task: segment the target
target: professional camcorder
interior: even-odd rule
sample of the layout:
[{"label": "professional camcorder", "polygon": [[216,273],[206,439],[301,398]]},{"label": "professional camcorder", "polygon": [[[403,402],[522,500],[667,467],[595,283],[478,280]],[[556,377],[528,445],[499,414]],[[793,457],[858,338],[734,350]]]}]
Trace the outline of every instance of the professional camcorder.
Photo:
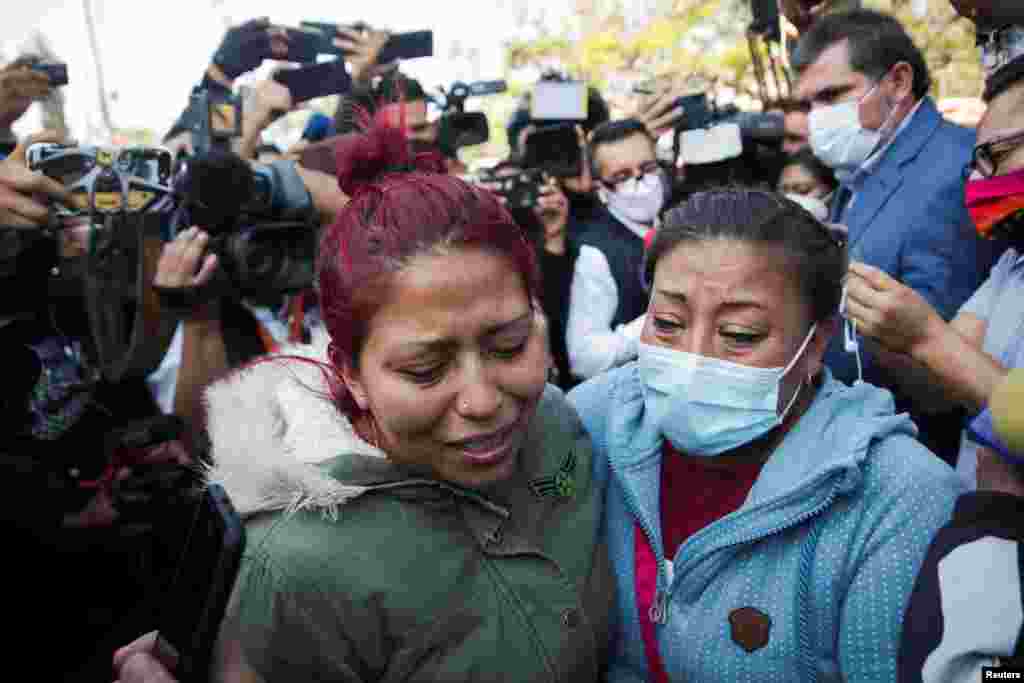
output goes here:
[{"label": "professional camcorder", "polygon": [[176,204],[170,220],[170,233],[175,234],[197,224],[211,235],[211,248],[220,258],[222,276],[215,279],[206,295],[237,296],[256,296],[297,291],[312,286],[318,238],[318,224],[311,198],[292,161],[276,161],[269,164],[250,164],[228,152],[213,151],[209,154],[192,158],[182,163],[174,181]]},{"label": "professional camcorder", "polygon": [[506,206],[509,210],[530,209],[536,205],[541,193],[541,189],[545,179],[544,172],[538,169],[523,169],[516,165],[510,164],[503,164],[491,169],[482,169],[474,175],[466,177],[467,181],[481,186],[504,198]]},{"label": "professional camcorder", "polygon": [[[269,164],[249,164],[230,151],[231,141],[241,135],[241,98],[224,92],[198,89],[193,93],[188,116],[195,156],[179,158],[171,183],[174,201],[167,209],[170,216],[168,230],[170,238],[195,224],[211,234],[211,250],[219,256],[220,274],[203,295],[232,297],[261,296],[296,291],[312,286],[319,228],[311,198],[296,170],[294,162],[276,161]],[[180,306],[190,305],[190,301],[179,301]]]},{"label": "professional camcorder", "polygon": [[[740,156],[746,146],[755,145],[779,147],[784,139],[784,115],[777,112],[747,112],[739,110],[735,105],[720,106],[714,103],[704,91],[680,96],[671,106],[683,113],[673,131],[664,135],[658,142],[659,157],[662,161],[674,164],[681,157],[684,164],[695,164],[712,163]],[[654,90],[650,85],[644,84],[633,89],[638,94],[653,94]]]},{"label": "professional camcorder", "polygon": [[482,112],[465,112],[465,102],[470,97],[485,96],[502,93],[508,89],[505,80],[494,80],[469,83],[455,82],[448,88],[439,88],[441,95],[440,100],[434,98],[443,108],[443,113],[439,122],[438,135],[438,145],[451,154],[464,147],[482,144],[489,140],[489,125],[486,115]]}]

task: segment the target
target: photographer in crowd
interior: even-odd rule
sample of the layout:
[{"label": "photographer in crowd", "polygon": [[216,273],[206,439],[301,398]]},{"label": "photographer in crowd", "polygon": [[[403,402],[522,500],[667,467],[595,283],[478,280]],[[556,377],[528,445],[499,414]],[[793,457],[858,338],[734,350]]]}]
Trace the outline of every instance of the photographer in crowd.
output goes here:
[{"label": "photographer in crowd", "polygon": [[[579,252],[577,237],[579,225],[571,216],[570,204],[559,178],[547,175],[537,191],[536,199],[527,206],[509,206],[507,197],[499,193],[499,199],[508,209],[512,217],[533,244],[541,274],[541,287],[538,293],[538,298],[548,323],[548,333],[553,361],[551,383],[567,391],[578,383],[571,373],[566,341],[571,285]],[[481,183],[484,188],[493,189],[495,181],[523,174],[523,170],[516,161],[508,160],[492,168],[489,175],[494,181]]]},{"label": "photographer in crowd", "polygon": [[[597,127],[610,120],[609,106],[599,90],[593,86],[587,86],[585,111],[586,117],[578,121],[578,138],[581,160],[579,173],[561,178],[561,186],[569,201],[571,218],[579,224],[587,223],[601,214],[602,210],[596,191],[589,161],[587,139]],[[553,122],[532,120],[530,109],[530,96],[526,95],[505,126],[512,160],[522,158],[526,152],[527,140],[534,131]],[[564,75],[550,72],[542,77],[539,82],[568,82]]]},{"label": "photographer in crowd", "polygon": [[[831,204],[831,221],[848,226],[850,258],[875,267],[920,294],[944,319],[950,319],[984,279],[992,262],[992,250],[975,236],[963,200],[963,167],[970,158],[975,134],[943,120],[928,92],[932,80],[922,53],[896,19],[876,12],[862,10],[825,16],[802,35],[793,62],[798,74],[797,97],[811,105],[810,138],[814,155],[834,170],[841,184]],[[859,379],[896,391],[900,409],[909,409],[922,432],[921,439],[949,463],[954,462],[957,446],[957,413],[935,412],[900,391],[900,379],[869,354],[862,354],[863,371],[838,341],[834,341],[826,361],[838,378],[849,383]],[[901,197],[914,197],[914,201],[900,201]]]},{"label": "photographer in crowd", "polygon": [[[242,297],[218,297],[181,310],[182,320],[162,361],[148,378],[150,389],[163,411],[185,417],[195,439],[202,433],[202,393],[209,383],[232,368],[277,349],[278,345],[308,340],[319,319],[312,290],[286,294],[265,289],[260,292],[251,292]],[[237,144],[237,156],[224,150],[193,159],[190,174],[206,173],[205,180],[195,180],[193,201],[205,207],[217,206],[218,221],[231,223],[235,206],[248,202],[255,189],[248,180],[251,175],[246,160],[255,160],[263,131],[273,122],[295,107],[289,88],[272,78],[257,83],[242,110],[241,137]],[[275,178],[279,178],[284,204],[281,208],[291,214],[307,214],[319,224],[329,223],[346,201],[333,175],[301,165],[293,160],[278,159],[270,163]],[[211,231],[218,232],[217,226],[201,225],[199,230],[185,230],[167,247],[165,257],[181,266],[170,278],[177,288],[205,288],[219,266],[208,251]],[[224,47],[236,42],[232,35],[253,22],[230,30],[211,62],[200,88],[211,80],[211,74],[219,74],[231,51]],[[186,128],[178,137],[183,144],[189,142],[191,122],[187,111],[175,126]],[[201,278],[182,263],[198,267],[200,263],[212,270],[203,270]],[[236,74],[242,66],[233,66],[226,72]],[[257,31],[271,31],[260,21]]]}]

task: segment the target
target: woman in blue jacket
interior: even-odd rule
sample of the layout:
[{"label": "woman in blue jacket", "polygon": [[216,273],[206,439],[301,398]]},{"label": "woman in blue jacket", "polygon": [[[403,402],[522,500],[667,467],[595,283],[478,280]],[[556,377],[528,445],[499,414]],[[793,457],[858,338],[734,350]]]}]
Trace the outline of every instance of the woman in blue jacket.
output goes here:
[{"label": "woman in blue jacket", "polygon": [[570,395],[593,439],[598,481],[607,481],[606,534],[617,577],[619,622],[615,630],[609,681],[894,681],[902,615],[916,575],[934,533],[947,521],[961,487],[954,472],[915,440],[916,429],[907,416],[894,414],[891,394],[865,383],[850,387],[833,379],[821,360],[835,330],[846,260],[843,245],[825,226],[791,202],[765,191],[725,190],[699,194],[668,214],[649,251],[644,271],[652,293],[637,360],[577,388]]}]

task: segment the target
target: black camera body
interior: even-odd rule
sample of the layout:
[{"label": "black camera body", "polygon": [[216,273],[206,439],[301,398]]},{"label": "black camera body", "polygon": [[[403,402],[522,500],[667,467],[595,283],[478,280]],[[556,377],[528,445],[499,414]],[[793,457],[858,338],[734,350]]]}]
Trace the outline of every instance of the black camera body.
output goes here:
[{"label": "black camera body", "polygon": [[30,65],[31,69],[44,73],[49,80],[51,86],[56,87],[61,87],[69,84],[67,64],[63,63],[53,63],[37,62]]},{"label": "black camera body", "polygon": [[215,152],[208,155],[194,157],[181,165],[174,187],[181,200],[171,219],[170,229],[173,235],[196,224],[211,235],[210,249],[220,257],[221,274],[211,286],[214,293],[223,296],[255,296],[299,291],[312,286],[314,280],[319,228],[311,198],[292,161],[277,161],[267,164],[250,164],[231,154]]},{"label": "black camera body", "polygon": [[504,168],[488,169],[480,171],[471,181],[504,198],[506,206],[509,210],[530,209],[536,205],[541,193],[541,188],[544,182],[544,173],[538,169],[522,169],[512,166]]},{"label": "black camera body", "polygon": [[465,112],[465,101],[470,97],[485,96],[502,93],[507,90],[507,83],[503,80],[470,82],[455,82],[446,90],[441,88],[444,111],[439,121],[438,136],[438,144],[442,149],[452,153],[464,147],[473,146],[485,143],[489,140],[489,122],[484,112]]}]

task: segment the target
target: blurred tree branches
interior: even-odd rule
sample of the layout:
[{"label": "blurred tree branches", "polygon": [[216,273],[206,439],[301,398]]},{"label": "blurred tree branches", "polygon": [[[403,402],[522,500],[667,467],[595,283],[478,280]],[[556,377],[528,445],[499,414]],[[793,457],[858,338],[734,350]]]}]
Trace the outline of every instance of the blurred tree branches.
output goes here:
[{"label": "blurred tree branches", "polygon": [[[576,0],[573,17],[558,32],[532,25],[532,35],[512,39],[506,43],[507,64],[511,70],[555,65],[573,76],[588,80],[609,93],[611,100],[624,95],[631,83],[647,78],[688,79],[714,89],[728,89],[738,96],[756,98],[759,94],[746,33],[752,18],[748,0],[651,0],[638,16],[637,10],[628,11],[621,0]],[[918,18],[912,10],[911,0],[865,0],[865,6],[890,12],[905,24],[923,51],[935,77],[933,92],[937,97],[977,97],[983,86],[972,23],[957,17],[947,0],[930,0],[926,15]],[[772,54],[781,61],[781,49]]]}]

